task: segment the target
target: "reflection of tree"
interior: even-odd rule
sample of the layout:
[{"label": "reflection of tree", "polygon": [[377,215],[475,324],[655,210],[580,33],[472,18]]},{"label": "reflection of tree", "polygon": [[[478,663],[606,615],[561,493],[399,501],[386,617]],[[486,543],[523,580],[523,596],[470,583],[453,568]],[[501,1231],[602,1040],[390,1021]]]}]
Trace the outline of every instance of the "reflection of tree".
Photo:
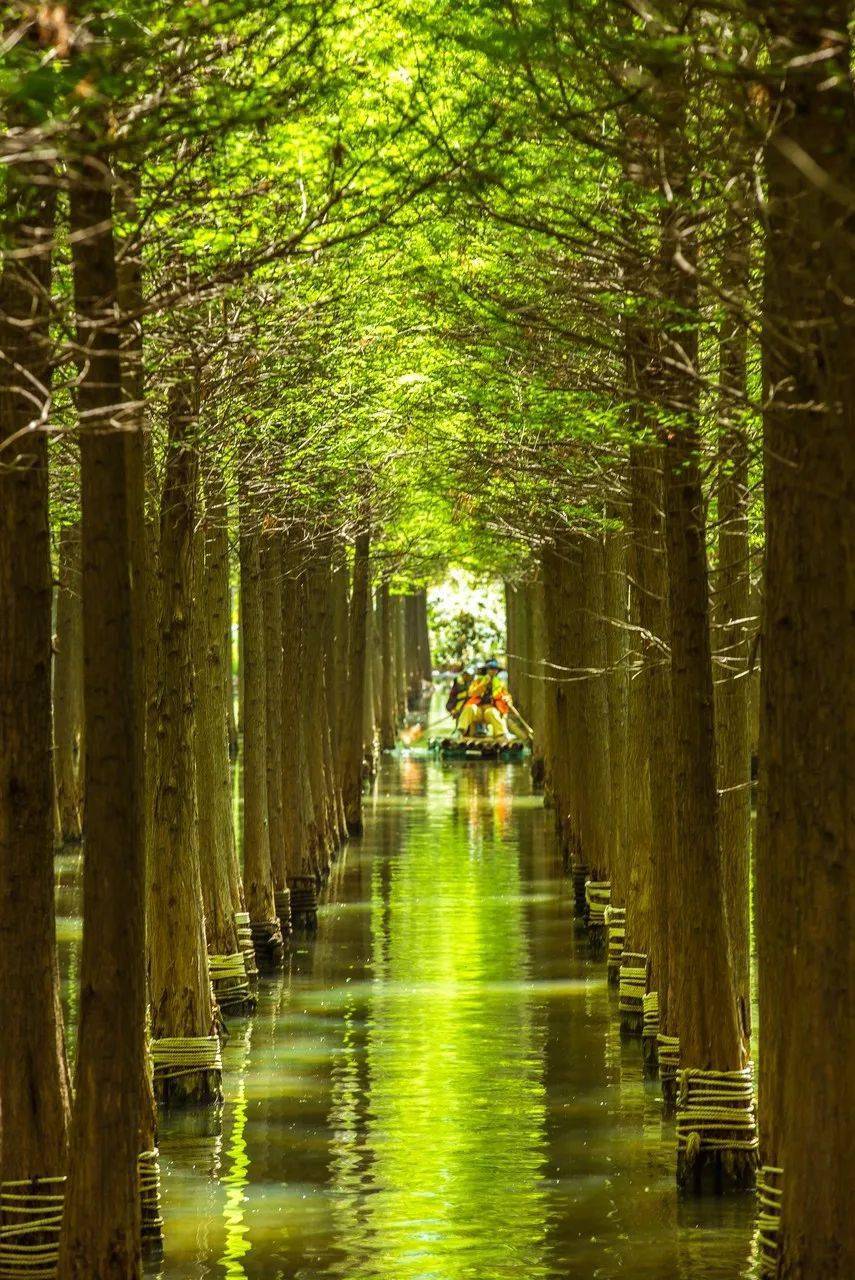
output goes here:
[{"label": "reflection of tree", "polygon": [[252,1024],[248,1023],[242,1033],[234,1031],[224,1054],[224,1065],[230,1076],[229,1098],[232,1116],[230,1128],[225,1139],[225,1159],[228,1166],[221,1179],[226,1192],[223,1213],[225,1221],[225,1242],[223,1255],[219,1260],[225,1277],[245,1279],[246,1273],[241,1261],[250,1250],[249,1231],[245,1218],[246,1187],[249,1183],[249,1158],[245,1136],[247,1117],[246,1073],[249,1062]]},{"label": "reflection of tree", "polygon": [[[372,918],[376,984],[368,1030],[370,1088],[368,1144],[373,1154],[368,1216],[373,1242],[371,1274],[389,1279],[542,1276],[545,1203],[540,1185],[545,1117],[540,1061],[525,982],[528,967],[521,913],[518,852],[514,842],[497,842],[488,798],[496,776],[481,771],[461,771],[443,778],[442,792],[430,788],[434,803],[427,822],[406,830],[388,882],[376,866]],[[451,818],[457,788],[469,822],[463,828]]]}]

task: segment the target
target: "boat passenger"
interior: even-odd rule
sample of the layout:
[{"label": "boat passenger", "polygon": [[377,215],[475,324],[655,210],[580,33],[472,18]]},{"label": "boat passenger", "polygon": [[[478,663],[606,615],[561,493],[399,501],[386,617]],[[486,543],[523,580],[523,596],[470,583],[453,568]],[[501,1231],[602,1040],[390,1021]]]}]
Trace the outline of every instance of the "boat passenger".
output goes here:
[{"label": "boat passenger", "polygon": [[493,738],[503,738],[508,736],[504,715],[514,705],[506,685],[499,679],[500,665],[496,659],[490,659],[479,671],[478,675],[470,683],[466,700],[458,721],[458,728],[463,736],[468,736],[477,724],[484,724]]},{"label": "boat passenger", "polygon": [[471,667],[466,667],[456,673],[454,677],[446,704],[446,710],[457,723],[465,704],[474,671]]}]

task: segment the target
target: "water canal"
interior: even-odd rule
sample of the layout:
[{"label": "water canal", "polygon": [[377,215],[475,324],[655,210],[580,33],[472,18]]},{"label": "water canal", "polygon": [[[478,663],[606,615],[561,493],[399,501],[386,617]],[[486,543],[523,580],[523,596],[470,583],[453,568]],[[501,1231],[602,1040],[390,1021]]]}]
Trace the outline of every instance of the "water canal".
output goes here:
[{"label": "water canal", "polygon": [[[615,993],[607,987],[604,962],[590,960],[584,936],[574,932],[571,898],[552,841],[551,820],[520,765],[446,764],[407,755],[385,759],[366,808],[366,836],[346,849],[325,890],[316,939],[297,939],[282,978],[263,983],[256,1016],[232,1023],[223,1056],[225,1104],[219,1114],[162,1116],[160,1138],[166,1256],[151,1274],[165,1280],[223,1277],[274,1280],[589,1280],[729,1280],[752,1273],[753,1197],[681,1199],[674,1188],[674,1125],[662,1119],[658,1085],[642,1081],[640,1047],[619,1037]],[[60,955],[67,1020],[75,1022],[80,922],[79,856],[62,856],[58,868]]]}]

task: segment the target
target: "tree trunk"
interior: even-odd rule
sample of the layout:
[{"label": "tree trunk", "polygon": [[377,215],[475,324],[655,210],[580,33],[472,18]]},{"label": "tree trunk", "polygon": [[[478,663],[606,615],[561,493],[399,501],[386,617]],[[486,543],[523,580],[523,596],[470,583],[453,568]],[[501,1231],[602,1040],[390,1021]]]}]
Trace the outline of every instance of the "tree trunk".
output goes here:
[{"label": "tree trunk", "polygon": [[750,789],[751,777],[749,651],[750,579],[748,441],[741,403],[746,393],[746,362],[747,330],[740,310],[745,307],[749,265],[748,234],[743,225],[744,209],[731,216],[721,283],[723,292],[732,299],[736,313],[725,313],[719,335],[721,402],[719,406],[718,523],[718,562],[715,576],[715,710],[720,842],[731,962],[744,1037],[750,1036],[750,1006],[749,875],[751,830]]},{"label": "tree trunk", "polygon": [[381,751],[394,749],[397,736],[397,717],[394,650],[394,611],[387,578],[383,578],[378,588],[377,595],[378,625],[379,629],[381,682],[380,703],[379,737]]},{"label": "tree trunk", "polygon": [[341,704],[339,696],[341,666],[346,663],[346,625],[347,613],[346,580],[338,563],[329,576],[327,622],[325,634],[325,704],[327,713],[328,729],[325,745],[325,764],[335,825],[337,847],[342,846],[348,837],[341,787],[340,757],[341,721]]},{"label": "tree trunk", "polygon": [[80,525],[63,525],[60,536],[53,691],[54,742],[54,770],[59,818],[59,838],[62,843],[79,842],[82,836],[83,720],[83,636]]},{"label": "tree trunk", "polygon": [[213,466],[205,478],[206,509],[197,537],[193,623],[195,661],[196,723],[195,727],[196,783],[198,798],[198,836],[206,939],[211,955],[235,955],[239,949],[234,912],[241,909],[240,899],[234,899],[233,878],[238,871],[234,830],[224,671],[229,661],[225,646],[229,593],[228,511],[223,476]]},{"label": "tree trunk", "polygon": [[[663,215],[661,276],[664,300],[661,334],[661,388],[665,413],[665,535],[667,554],[675,774],[675,843],[674,884],[679,962],[671,976],[682,1071],[731,1073],[737,1102],[726,1109],[734,1112],[733,1130],[715,1132],[715,1143],[705,1144],[703,1119],[688,1133],[689,1119],[700,1115],[693,1090],[704,1087],[701,1077],[684,1078],[678,1127],[678,1179],[699,1185],[705,1168],[712,1165],[716,1179],[740,1182],[753,1175],[754,1151],[738,1144],[752,1141],[753,1133],[738,1130],[741,1117],[750,1124],[751,1095],[737,1082],[744,1055],[730,956],[719,839],[705,519],[700,469],[701,444],[697,420],[698,317],[696,276],[678,264],[694,261],[695,211],[691,202],[688,150],[684,143],[685,87],[679,66],[663,76],[663,98],[669,150],[666,161],[670,198]],[[727,1149],[717,1145],[722,1138],[734,1140]]]},{"label": "tree trunk", "polygon": [[292,549],[290,533],[282,543],[282,626],[283,648],[282,716],[283,730],[288,739],[289,749],[283,756],[283,801],[285,841],[282,852],[282,865],[274,865],[274,880],[278,887],[283,871],[289,883],[295,876],[313,874],[309,829],[310,817],[303,777],[307,771],[307,763],[303,724],[306,677],[305,664],[304,597],[303,581],[300,575],[299,554]]},{"label": "tree trunk", "polygon": [[535,732],[535,739],[532,748],[531,774],[534,787],[547,787],[546,763],[549,750],[544,659],[546,651],[546,626],[544,613],[543,580],[539,577],[528,585],[527,590],[530,597],[529,617],[531,630],[529,643],[531,656],[529,685],[530,691],[530,705],[524,710]]},{"label": "tree trunk", "polygon": [[348,664],[349,680],[347,692],[343,745],[343,795],[349,835],[362,834],[364,715],[367,614],[370,607],[371,595],[369,567],[370,534],[366,531],[357,536],[355,545],[349,628]]},{"label": "tree trunk", "polygon": [[229,749],[230,760],[236,760],[239,747],[237,720],[235,709],[235,698],[233,676],[233,646],[232,623],[234,604],[234,592],[229,583],[228,596],[227,628],[224,638],[224,652],[226,659],[224,666],[224,673]]},{"label": "tree trunk", "polygon": [[[194,528],[197,508],[198,456],[194,440],[195,414],[191,391],[183,380],[169,390],[168,437],[161,504],[159,642],[156,708],[158,752],[152,827],[149,908],[149,983],[152,1041],[212,1037],[214,1020],[205,932],[198,829],[195,761],[196,731],[192,625]],[[159,1101],[172,1104],[213,1102],[220,1097],[220,1072],[212,1058],[210,1068],[186,1074],[177,1064],[160,1063],[155,1053],[155,1088]]]},{"label": "tree trunk", "polygon": [[[142,515],[142,470],[130,453],[142,443],[121,428],[134,421],[117,409],[123,398],[116,309],[117,282],[109,171],[103,153],[85,158],[70,182],[70,217],[77,338],[85,359],[77,397],[81,426],[81,480],[86,772],[86,848],[83,891],[83,931],[76,1087],[58,1272],[62,1280],[123,1280],[141,1275],[140,1207],[138,1168],[144,1052],[145,968],[145,852],[142,761],[143,701],[136,682],[143,679],[134,627],[140,617],[140,600],[134,601],[134,534]],[[138,493],[129,493],[129,476],[135,476]]]},{"label": "tree trunk", "polygon": [[324,741],[327,731],[326,712],[325,659],[323,639],[327,624],[328,590],[328,564],[322,555],[314,555],[311,561],[307,576],[307,637],[310,641],[312,655],[305,692],[307,705],[308,761],[315,820],[320,842],[321,874],[324,878],[328,877],[332,857],[336,848],[335,819],[327,786]]},{"label": "tree trunk", "polygon": [[424,680],[430,683],[433,677],[433,672],[428,615],[427,589],[422,589],[417,593],[418,607],[419,649],[421,669],[421,674]]},{"label": "tree trunk", "polygon": [[239,542],[244,703],[242,707],[243,755],[244,887],[259,970],[273,971],[281,965],[285,953],[276,914],[267,807],[267,713],[264,615],[261,576],[259,515],[252,501],[245,464],[239,474],[240,537]]},{"label": "tree trunk", "polygon": [[401,725],[404,721],[408,709],[405,630],[405,609],[403,596],[393,596],[390,600],[392,611],[395,657],[396,703],[396,722]]},{"label": "tree trunk", "polygon": [[762,718],[757,866],[762,1108],[765,1159],[784,1168],[779,1271],[780,1280],[841,1280],[855,1274],[855,1227],[851,1210],[851,1173],[853,1149],[851,839],[854,795],[851,676],[853,664],[852,494],[855,487],[855,348],[852,184],[855,123],[851,78],[850,5],[762,5],[786,68],[776,72],[771,137],[767,150],[768,216],[764,330],[767,384],[773,390],[764,415],[766,523],[765,609],[762,656]]},{"label": "tree trunk", "polygon": [[271,866],[275,893],[287,888],[285,875],[286,843],[283,787],[285,744],[283,740],[283,665],[282,608],[282,534],[270,532],[262,536],[260,554],[264,627],[266,730],[266,779],[268,824]]},{"label": "tree trunk", "polygon": [[372,606],[369,586],[369,600],[366,612],[365,671],[365,685],[363,697],[363,775],[369,779],[374,777],[377,771],[378,729],[380,720],[382,679],[382,669],[376,610]]},{"label": "tree trunk", "polygon": [[559,841],[565,866],[575,863],[574,872],[577,907],[584,905],[584,881],[587,873],[580,857],[576,772],[580,764],[573,752],[574,735],[578,722],[578,690],[569,677],[578,649],[575,633],[579,619],[578,602],[572,599],[569,543],[564,537],[558,546],[552,544],[545,546],[542,557],[544,600],[544,615],[546,619],[548,700],[550,760],[549,768]]},{"label": "tree trunk", "polygon": [[[0,493],[0,745],[0,1115],[0,1180],[59,1175],[65,1168],[69,1094],[60,1005],[55,941],[51,737],[51,584],[46,436],[35,427],[48,412],[50,350],[48,322],[55,193],[50,175],[15,163],[6,167],[4,198],[4,248],[33,252],[33,257],[8,255],[0,279]],[[48,177],[43,186],[33,176]]]},{"label": "tree trunk", "polygon": [[[609,860],[612,903],[625,908],[629,882],[629,846],[627,838],[627,736],[628,692],[626,672],[627,638],[627,620],[626,539],[622,529],[607,531],[604,542],[603,614],[606,620],[604,626],[604,648],[606,668],[606,690],[609,739],[608,743],[610,808]],[[617,522],[618,512],[610,511],[611,519]]]}]

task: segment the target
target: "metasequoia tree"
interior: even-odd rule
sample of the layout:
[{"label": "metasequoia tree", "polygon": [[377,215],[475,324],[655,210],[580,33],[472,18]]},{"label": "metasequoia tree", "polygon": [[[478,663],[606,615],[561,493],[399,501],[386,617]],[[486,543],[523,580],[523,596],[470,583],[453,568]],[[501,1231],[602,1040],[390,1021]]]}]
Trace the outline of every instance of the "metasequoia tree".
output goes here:
[{"label": "metasequoia tree", "polygon": [[194,553],[194,605],[193,612],[195,715],[195,761],[198,802],[198,837],[206,938],[209,952],[218,955],[233,955],[239,950],[233,912],[243,909],[243,896],[237,860],[232,812],[232,796],[224,668],[229,666],[230,655],[226,645],[229,629],[229,576],[228,507],[223,473],[212,458],[205,458],[204,511],[198,523]]},{"label": "metasequoia tree", "polygon": [[765,158],[768,192],[764,317],[766,380],[771,392],[764,412],[766,545],[757,870],[759,991],[762,1045],[760,1095],[764,1160],[784,1170],[778,1276],[809,1280],[841,1280],[855,1271],[855,1232],[847,1196],[853,1139],[850,1088],[852,1056],[851,923],[852,740],[851,722],[852,616],[851,530],[855,455],[855,332],[851,193],[855,139],[849,4],[752,4],[772,38],[770,129]]},{"label": "metasequoia tree", "polygon": [[259,968],[272,969],[281,964],[283,957],[282,937],[276,915],[267,805],[267,720],[265,636],[260,554],[261,544],[260,512],[249,454],[241,459],[239,472],[241,627],[243,642],[243,772],[244,888]]},{"label": "metasequoia tree", "polygon": [[56,595],[56,636],[54,650],[53,683],[54,772],[59,825],[58,838],[62,843],[80,841],[82,834],[83,713],[83,673],[82,596],[79,522],[63,524],[60,534],[58,560],[58,583]]},{"label": "metasequoia tree", "polygon": [[51,580],[46,436],[41,428],[49,407],[51,357],[48,324],[56,188],[44,163],[30,158],[24,120],[12,120],[13,131],[7,143],[2,231],[5,254],[0,275],[0,749],[0,1021],[0,1177],[4,1180],[59,1175],[65,1164],[69,1101],[56,957],[54,906],[51,692]]},{"label": "metasequoia tree", "polygon": [[360,835],[362,830],[363,750],[365,741],[366,643],[371,596],[369,556],[370,535],[367,529],[356,535],[354,548],[348,646],[348,684],[343,725],[342,752],[342,789],[347,826],[349,835]]},{"label": "metasequoia tree", "polygon": [[[192,634],[194,529],[198,497],[198,467],[196,390],[188,370],[180,369],[168,393],[167,419],[168,441],[161,504],[161,526],[158,568],[160,587],[158,666],[156,694],[157,736],[157,771],[153,808],[149,900],[149,986],[153,1040],[203,1039],[212,1035],[214,1023],[204,923],[196,796],[193,638]],[[160,1099],[171,1102],[205,1102],[219,1097],[219,1073],[211,1067],[197,1072],[187,1071],[187,1064],[164,1063],[155,1081]]]},{"label": "metasequoia tree", "polygon": [[141,550],[132,546],[142,510],[142,475],[129,455],[140,443],[121,430],[121,368],[115,310],[117,283],[109,158],[101,143],[106,129],[98,114],[83,125],[80,151],[72,160],[70,211],[77,337],[84,368],[77,395],[81,424],[81,511],[87,821],[83,895],[84,925],[76,1085],[58,1273],[62,1277],[132,1278],[141,1274],[140,1213],[138,1166],[143,1113],[145,973],[145,825],[141,735],[144,723],[138,683],[143,677],[134,630],[140,623],[139,579],[132,574]]}]

